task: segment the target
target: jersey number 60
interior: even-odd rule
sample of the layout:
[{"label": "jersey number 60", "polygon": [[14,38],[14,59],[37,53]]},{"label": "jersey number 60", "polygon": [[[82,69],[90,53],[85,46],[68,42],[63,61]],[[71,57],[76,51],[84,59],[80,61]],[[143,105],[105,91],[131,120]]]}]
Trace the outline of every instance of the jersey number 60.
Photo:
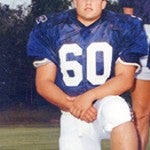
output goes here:
[{"label": "jersey number 60", "polygon": [[[87,63],[85,67],[86,67],[86,77],[89,82],[94,85],[97,85],[105,83],[105,82],[109,76],[110,75],[112,58],[112,48],[108,43],[104,42],[96,42],[89,45],[86,51],[86,61]],[[83,79],[83,67],[78,61],[74,60],[67,60],[67,56],[69,53],[74,55],[75,56],[82,56],[82,48],[78,46],[80,45],[74,44],[65,44],[60,48],[59,52],[60,64],[61,71],[63,75],[63,79],[66,85],[69,86],[78,86]],[[104,65],[102,66],[104,71],[102,75],[97,75],[96,72],[96,67],[99,67],[97,66],[96,65],[96,56],[97,52],[102,52],[103,54],[103,61],[102,59]],[[68,71],[71,70],[74,72],[74,76],[73,77],[69,76]]]}]

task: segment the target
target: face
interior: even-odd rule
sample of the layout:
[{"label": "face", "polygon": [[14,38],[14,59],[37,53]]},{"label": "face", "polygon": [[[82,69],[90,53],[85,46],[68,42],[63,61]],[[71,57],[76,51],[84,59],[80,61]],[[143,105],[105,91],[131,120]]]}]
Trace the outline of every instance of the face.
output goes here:
[{"label": "face", "polygon": [[77,13],[77,19],[86,26],[90,25],[91,24],[101,17],[102,10],[105,8],[106,4],[106,0],[74,0],[74,5],[76,9]]}]

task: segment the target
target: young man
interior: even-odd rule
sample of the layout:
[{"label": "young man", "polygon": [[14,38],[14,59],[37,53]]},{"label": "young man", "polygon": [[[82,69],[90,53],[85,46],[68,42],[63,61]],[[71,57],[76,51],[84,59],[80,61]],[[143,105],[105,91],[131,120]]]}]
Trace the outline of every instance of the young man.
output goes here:
[{"label": "young man", "polygon": [[[148,144],[149,132],[150,111],[150,66],[150,60],[148,63],[148,56],[141,58],[141,62],[142,66],[141,70],[136,76],[135,84],[132,91],[131,90],[131,94],[133,102],[133,109],[135,113],[136,119],[136,124],[138,132],[139,138],[139,150],[146,150],[146,145]],[[144,26],[147,36],[148,44],[149,42],[150,44],[150,13],[149,9],[150,5],[150,0],[120,0],[120,4],[123,8],[124,13],[127,14],[134,15],[141,18],[143,20]],[[150,50],[149,52],[149,61],[150,59]],[[150,46],[150,45],[149,43],[149,48]],[[149,65],[149,69],[148,67]]]},{"label": "young man", "polygon": [[[101,148],[100,143],[101,139],[110,138],[112,150],[137,150],[137,137],[131,114],[130,109],[124,99],[118,96],[131,88],[134,80],[134,73],[139,67],[139,57],[143,56],[147,54],[147,47],[146,36],[141,24],[140,20],[122,14],[118,14],[104,10],[106,5],[106,1],[100,0],[74,0],[75,9],[65,11],[60,13],[47,16],[41,16],[37,21],[38,23],[31,32],[28,44],[28,55],[34,57],[34,64],[36,67],[36,86],[38,93],[44,97],[49,102],[59,107],[62,111],[61,122],[61,130],[59,144],[60,150],[100,150]],[[133,27],[135,32],[131,34]]]}]

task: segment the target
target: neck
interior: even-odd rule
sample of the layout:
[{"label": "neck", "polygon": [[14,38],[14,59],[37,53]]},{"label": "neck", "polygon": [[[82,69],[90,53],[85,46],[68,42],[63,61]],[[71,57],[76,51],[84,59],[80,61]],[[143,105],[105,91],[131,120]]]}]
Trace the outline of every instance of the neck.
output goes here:
[{"label": "neck", "polygon": [[89,26],[98,20],[100,17],[93,19],[83,19],[79,17],[76,18],[84,25],[87,26]]}]

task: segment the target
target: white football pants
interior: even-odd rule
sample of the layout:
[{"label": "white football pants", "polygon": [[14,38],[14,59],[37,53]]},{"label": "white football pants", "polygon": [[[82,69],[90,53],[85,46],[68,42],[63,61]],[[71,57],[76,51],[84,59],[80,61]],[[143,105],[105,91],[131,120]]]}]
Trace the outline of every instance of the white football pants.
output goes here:
[{"label": "white football pants", "polygon": [[115,127],[123,123],[130,121],[132,118],[131,111],[129,107],[129,106],[124,99],[119,96],[109,96],[97,101],[94,105],[94,106],[97,110],[98,111],[97,120],[91,123],[87,123],[76,118],[69,113],[67,112],[62,112],[61,119],[61,127],[59,143],[59,149],[62,150],[101,150],[101,145],[100,143],[102,139],[109,139],[110,137],[110,133],[114,127]]}]

